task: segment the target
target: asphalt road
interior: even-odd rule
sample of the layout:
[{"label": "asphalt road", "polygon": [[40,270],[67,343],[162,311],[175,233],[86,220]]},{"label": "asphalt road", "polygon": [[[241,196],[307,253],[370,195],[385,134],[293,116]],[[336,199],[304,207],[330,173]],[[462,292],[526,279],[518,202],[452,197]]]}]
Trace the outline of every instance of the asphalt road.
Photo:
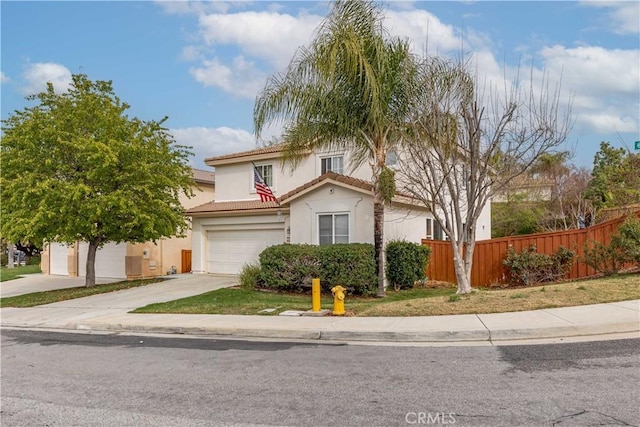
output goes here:
[{"label": "asphalt road", "polygon": [[241,425],[316,426],[397,426],[418,425],[537,426],[640,425],[640,339],[565,344],[493,347],[413,347],[267,342],[134,336],[74,334],[5,330],[1,334],[2,426],[228,426]]}]

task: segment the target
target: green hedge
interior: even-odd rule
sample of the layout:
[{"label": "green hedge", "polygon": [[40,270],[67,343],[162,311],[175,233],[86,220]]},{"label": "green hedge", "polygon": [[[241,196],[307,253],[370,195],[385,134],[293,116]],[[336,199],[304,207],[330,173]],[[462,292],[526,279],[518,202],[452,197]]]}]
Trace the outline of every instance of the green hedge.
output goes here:
[{"label": "green hedge", "polygon": [[389,242],[386,247],[386,258],[387,262],[386,269],[387,278],[391,286],[396,289],[409,288],[413,287],[415,281],[425,279],[425,271],[431,252],[431,248],[426,246],[401,240]]},{"label": "green hedge", "polygon": [[260,284],[266,288],[284,291],[302,292],[310,289],[312,278],[320,278],[323,292],[329,292],[333,286],[342,285],[354,294],[367,295],[375,293],[377,282],[375,271],[374,248],[369,244],[341,244],[321,246],[294,244],[283,244],[269,247],[260,254]]}]

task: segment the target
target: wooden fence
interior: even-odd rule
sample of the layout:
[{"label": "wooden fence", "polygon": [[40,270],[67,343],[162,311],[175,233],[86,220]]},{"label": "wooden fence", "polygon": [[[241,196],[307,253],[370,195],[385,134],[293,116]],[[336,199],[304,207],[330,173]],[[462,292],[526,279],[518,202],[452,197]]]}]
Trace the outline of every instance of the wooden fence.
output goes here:
[{"label": "wooden fence", "polygon": [[[582,229],[518,236],[513,236],[476,242],[471,275],[471,286],[488,286],[507,283],[507,271],[503,264],[509,247],[513,247],[518,252],[535,244],[538,253],[552,254],[561,246],[563,246],[577,253],[578,257],[567,278],[576,279],[595,275],[596,271],[579,260],[584,254],[583,248],[586,242],[596,241],[606,245],[625,218],[622,217]],[[422,239],[422,244],[431,247],[432,251],[426,273],[429,279],[450,282],[456,282],[451,245],[449,241],[426,240]]]}]

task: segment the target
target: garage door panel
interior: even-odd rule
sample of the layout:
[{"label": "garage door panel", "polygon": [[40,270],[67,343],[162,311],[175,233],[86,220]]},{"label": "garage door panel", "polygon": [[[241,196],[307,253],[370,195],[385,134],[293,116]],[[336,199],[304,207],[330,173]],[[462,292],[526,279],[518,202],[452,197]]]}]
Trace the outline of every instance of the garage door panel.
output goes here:
[{"label": "garage door panel", "polygon": [[[96,256],[95,269],[96,277],[115,278],[126,278],[126,267],[125,263],[126,249],[126,244],[107,243],[97,251]],[[88,243],[82,241],[79,246],[78,256],[79,262],[78,270],[80,276],[86,276],[86,264],[88,253]]]},{"label": "garage door panel", "polygon": [[68,257],[69,249],[66,245],[59,243],[54,242],[49,244],[49,258],[50,262],[49,269],[49,274],[54,275],[68,275]]},{"label": "garage door panel", "polygon": [[259,255],[266,247],[283,243],[284,239],[284,231],[281,229],[259,229],[255,230],[236,230],[210,231],[208,234],[208,249],[207,270],[209,273],[222,274],[239,274],[243,266],[248,263],[257,261]]}]

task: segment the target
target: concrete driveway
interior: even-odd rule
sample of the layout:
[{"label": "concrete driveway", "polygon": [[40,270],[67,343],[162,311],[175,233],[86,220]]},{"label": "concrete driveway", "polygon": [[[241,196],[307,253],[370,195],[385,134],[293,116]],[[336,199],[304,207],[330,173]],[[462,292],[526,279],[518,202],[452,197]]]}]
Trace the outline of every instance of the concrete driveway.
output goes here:
[{"label": "concrete driveway", "polygon": [[[85,285],[85,277],[74,277],[50,275],[38,274],[27,274],[20,278],[7,281],[0,282],[0,297],[8,297],[37,292],[74,287],[80,287]],[[96,278],[96,284],[110,283],[123,280],[124,279],[106,278]]]},{"label": "concrete driveway", "polygon": [[[185,274],[181,275],[167,276],[165,281],[144,286],[113,292],[64,301],[28,308],[19,308],[7,307],[0,309],[0,324],[4,327],[51,328],[76,329],[81,322],[107,317],[123,315],[136,308],[153,303],[164,302],[196,295],[237,284],[237,277],[223,277],[207,275],[198,275]],[[70,281],[63,282],[67,288]],[[53,286],[55,279],[47,286]],[[141,315],[127,315],[139,318]],[[32,282],[38,282],[32,277]],[[43,276],[49,278],[56,276]]]}]

